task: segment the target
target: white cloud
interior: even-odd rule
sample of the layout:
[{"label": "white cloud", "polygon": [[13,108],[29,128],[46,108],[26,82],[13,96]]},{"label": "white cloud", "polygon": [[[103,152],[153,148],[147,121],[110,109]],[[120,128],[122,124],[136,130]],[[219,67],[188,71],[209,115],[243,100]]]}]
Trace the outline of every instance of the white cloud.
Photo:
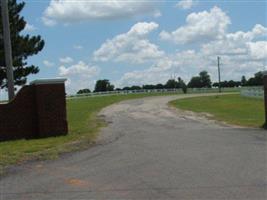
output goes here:
[{"label": "white cloud", "polygon": [[[159,26],[156,22],[140,22],[131,27],[129,31],[118,35],[104,42],[93,54],[95,61],[110,61],[130,63],[134,63],[141,68],[123,74],[120,79],[111,81],[118,87],[135,85],[165,83],[170,78],[174,76],[181,76],[185,81],[189,81],[191,77],[196,75],[203,70],[207,70],[211,75],[213,81],[217,81],[217,56],[221,56],[222,80],[240,80],[242,75],[251,76],[256,72],[262,70],[266,67],[267,52],[266,47],[266,40],[267,28],[259,24],[257,24],[248,31],[243,31],[229,32],[228,27],[231,23],[230,17],[218,7],[214,7],[209,11],[189,14],[184,25],[170,33],[166,32],[167,36],[163,38],[177,44],[178,50],[181,44],[190,44],[181,46],[183,50],[171,53],[164,52],[158,45],[152,43],[149,39],[150,33],[157,30]],[[197,43],[197,45],[189,45],[193,43]]]},{"label": "white cloud", "polygon": [[127,34],[130,35],[134,35],[141,36],[149,34],[151,32],[159,27],[159,25],[157,23],[153,22],[148,23],[146,22],[140,22],[138,23],[137,23],[133,26],[132,26],[130,30]]},{"label": "white cloud", "polygon": [[166,57],[161,60],[160,60],[155,64],[148,68],[144,70],[138,70],[130,72],[125,73],[121,78],[121,79],[115,82],[116,87],[122,87],[134,85],[141,85],[139,86],[146,84],[154,84],[163,83],[170,78],[170,75],[169,70],[171,70],[172,65],[173,61]]},{"label": "white cloud", "polygon": [[159,50],[158,46],[152,43],[147,39],[147,35],[158,28],[158,24],[154,22],[146,23],[148,22],[140,22],[132,26],[130,30],[126,33],[121,34],[116,36],[112,39],[107,40],[106,42],[102,44],[100,48],[94,52],[94,59],[97,61],[111,61],[109,60],[118,61],[125,61],[133,63],[142,63],[156,59],[161,57],[164,55],[164,51]]},{"label": "white cloud", "polygon": [[153,15],[155,17],[153,18],[158,18],[162,16],[162,13],[158,10],[156,10]]},{"label": "white cloud", "polygon": [[59,70],[60,72],[59,74],[62,76],[67,76],[78,75],[82,77],[91,77],[97,74],[98,72],[98,68],[94,66],[90,66],[83,62],[84,61],[79,61],[78,63],[70,66],[71,67],[60,66]]},{"label": "white cloud", "polygon": [[74,62],[72,61],[74,60],[70,57],[64,57],[62,58],[61,58],[58,60],[62,63],[66,63],[66,64]]},{"label": "white cloud", "polygon": [[53,67],[55,64],[54,63],[47,60],[44,60],[43,63],[46,67]]},{"label": "white cloud", "polygon": [[100,71],[100,69],[96,66],[92,66],[82,61],[79,61],[79,62],[68,67],[64,66],[63,65],[59,67],[59,74],[61,77],[65,77],[68,78],[67,91],[69,93],[74,93],[78,91],[80,89],[87,88],[91,88],[92,90],[94,83],[94,77],[98,75]]},{"label": "white cloud", "polygon": [[70,23],[92,20],[97,19],[115,19],[119,18],[132,17],[138,15],[150,14],[155,16],[159,16],[159,11],[156,9],[155,2],[151,1],[126,1],[116,0],[94,1],[80,1],[58,0],[51,0],[49,5],[46,9],[43,14],[43,21],[46,25],[51,26],[56,24],[57,22]]},{"label": "white cloud", "polygon": [[186,10],[191,8],[198,3],[196,2],[198,1],[188,0],[180,0],[176,5],[176,7]]},{"label": "white cloud", "polygon": [[256,24],[252,30],[247,32],[239,31],[238,31],[234,33],[228,33],[226,37],[234,42],[241,41],[239,42],[245,41],[249,41],[261,36],[263,36],[267,34],[267,28],[259,24]]},{"label": "white cloud", "polygon": [[175,74],[176,77],[181,76],[185,81],[189,81],[192,76],[196,75],[203,70],[207,70],[211,75],[213,81],[217,81],[217,56],[221,56],[221,60],[222,80],[228,80],[232,79],[236,80],[240,80],[242,75],[249,77],[258,71],[264,70],[266,66],[267,54],[267,41],[263,40],[267,34],[266,27],[257,24],[248,32],[239,31],[232,33],[226,33],[216,40],[213,39],[209,41],[203,41],[198,48],[181,51],[163,56],[157,63],[143,70],[136,70],[132,72],[125,73],[117,83],[120,87],[131,85],[154,84],[159,83],[164,83]]},{"label": "white cloud", "polygon": [[259,41],[255,42],[252,42],[248,43],[249,51],[250,56],[254,59],[265,59],[266,61],[267,57],[267,41]]},{"label": "white cloud", "polygon": [[[259,49],[264,47],[264,42],[255,42],[258,44],[254,44],[254,40],[258,39],[267,34],[267,28],[259,24],[256,24],[252,29],[252,30],[247,32],[239,31],[232,33],[226,33],[221,39],[209,42],[202,45],[202,53],[206,55],[215,55],[213,54],[222,55],[244,55],[248,58],[252,59],[252,57],[250,57],[249,51],[251,51],[255,52],[255,49]],[[259,55],[263,55],[262,51]],[[255,54],[254,57],[255,59]]]},{"label": "white cloud", "polygon": [[[143,70],[137,70],[132,72],[128,72],[124,74],[120,80],[118,80],[116,84],[120,87],[128,86],[132,85],[155,84],[160,83],[164,84],[168,79],[176,77],[176,78],[181,77],[187,82],[193,76],[197,74],[202,70],[209,70],[209,72],[216,72],[212,68],[212,62],[211,60],[201,56],[199,53],[194,50],[186,50],[177,53],[168,55],[160,60],[155,64],[148,68]],[[218,68],[213,68],[216,70]]]},{"label": "white cloud", "polygon": [[77,50],[82,50],[83,48],[83,46],[81,45],[74,45],[73,48]]},{"label": "white cloud", "polygon": [[56,21],[47,17],[44,17],[43,15],[42,19],[43,23],[47,26],[54,26],[58,23]]},{"label": "white cloud", "polygon": [[27,23],[24,29],[24,31],[29,32],[31,32],[37,30],[37,29],[34,25]]},{"label": "white cloud", "polygon": [[173,32],[162,31],[160,34],[161,39],[170,41],[174,42],[178,44],[183,44],[195,42],[200,42],[219,39],[224,36],[228,26],[231,22],[227,14],[217,7],[213,7],[209,12],[205,11],[197,13],[192,13],[187,16],[186,21],[186,25],[179,27]]}]

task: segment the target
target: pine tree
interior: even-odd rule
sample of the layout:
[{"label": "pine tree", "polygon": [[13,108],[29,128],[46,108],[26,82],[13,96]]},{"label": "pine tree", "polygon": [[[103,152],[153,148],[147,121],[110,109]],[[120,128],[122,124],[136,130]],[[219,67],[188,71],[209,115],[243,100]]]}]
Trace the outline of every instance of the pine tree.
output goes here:
[{"label": "pine tree", "polygon": [[[39,71],[39,67],[34,65],[27,65],[27,57],[35,55],[43,49],[45,43],[39,35],[38,36],[22,35],[21,33],[25,28],[27,23],[21,15],[20,17],[20,13],[23,9],[26,3],[22,2],[18,4],[16,0],[9,0],[8,2],[11,37],[12,49],[13,64],[14,70],[14,79],[15,85],[23,85],[27,82],[27,77],[31,74],[37,74]],[[7,87],[6,74],[4,50],[4,45],[2,37],[0,39],[0,88],[4,88]],[[4,35],[3,34],[2,19],[0,14],[0,36]]]}]

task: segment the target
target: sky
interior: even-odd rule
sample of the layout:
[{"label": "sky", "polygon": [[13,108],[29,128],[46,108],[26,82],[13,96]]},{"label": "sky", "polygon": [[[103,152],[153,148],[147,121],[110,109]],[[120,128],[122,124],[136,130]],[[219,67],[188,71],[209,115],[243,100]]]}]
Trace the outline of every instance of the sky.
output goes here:
[{"label": "sky", "polygon": [[239,1],[206,1],[178,0],[160,1],[138,0],[132,1],[120,0],[26,0],[26,5],[21,14],[28,23],[22,34],[41,35],[45,42],[45,46],[42,52],[28,59],[28,64],[34,64],[40,67],[40,72],[36,75],[30,76],[29,81],[41,78],[47,78],[66,77],[68,80],[66,84],[67,93],[72,94],[83,88],[88,88],[92,90],[97,79],[108,79],[117,87],[136,85],[164,83],[169,79],[178,76],[188,82],[192,76],[197,75],[200,71],[205,70],[209,72],[213,81],[217,81],[217,56],[221,57],[222,80],[240,80],[242,75],[251,76],[258,71],[267,69],[267,46],[266,1]]}]

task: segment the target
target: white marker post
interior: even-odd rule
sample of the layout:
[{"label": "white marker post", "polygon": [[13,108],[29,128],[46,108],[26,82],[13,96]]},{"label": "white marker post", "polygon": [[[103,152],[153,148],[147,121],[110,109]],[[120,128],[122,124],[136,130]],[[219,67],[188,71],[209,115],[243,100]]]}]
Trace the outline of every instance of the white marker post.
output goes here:
[{"label": "white marker post", "polygon": [[12,56],[12,50],[10,34],[9,17],[8,4],[8,0],[1,0],[1,8],[2,16],[3,32],[4,48],[5,56],[5,60],[7,77],[8,93],[9,101],[10,101],[14,98],[15,94],[14,89],[13,65]]}]

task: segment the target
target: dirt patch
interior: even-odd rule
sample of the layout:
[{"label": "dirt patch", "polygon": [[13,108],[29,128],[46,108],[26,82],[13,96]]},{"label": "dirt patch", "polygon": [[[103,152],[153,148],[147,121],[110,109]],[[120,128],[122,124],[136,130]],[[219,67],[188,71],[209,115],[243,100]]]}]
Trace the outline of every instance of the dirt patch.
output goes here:
[{"label": "dirt patch", "polygon": [[174,111],[178,116],[182,118],[191,120],[198,121],[205,124],[213,124],[225,127],[238,128],[245,128],[240,126],[227,123],[223,121],[221,121],[214,119],[214,115],[213,115],[209,113],[204,112],[198,113],[191,111],[190,111],[179,109],[175,107],[170,104],[168,104],[170,109]]}]

